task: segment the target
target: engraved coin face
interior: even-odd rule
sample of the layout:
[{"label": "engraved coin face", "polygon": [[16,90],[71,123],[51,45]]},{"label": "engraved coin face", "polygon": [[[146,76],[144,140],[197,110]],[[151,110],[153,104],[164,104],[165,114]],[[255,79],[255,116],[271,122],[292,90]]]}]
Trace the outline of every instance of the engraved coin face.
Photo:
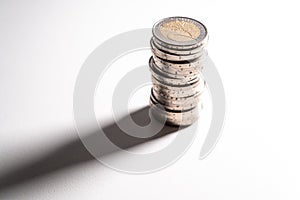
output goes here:
[{"label": "engraved coin face", "polygon": [[200,29],[193,23],[189,21],[174,19],[176,20],[169,21],[161,24],[160,28],[160,32],[161,32],[163,36],[174,41],[182,42],[185,41],[195,40],[200,34]]},{"label": "engraved coin face", "polygon": [[155,38],[166,44],[172,45],[183,46],[189,46],[194,45],[199,43],[199,46],[206,37],[207,35],[207,31],[205,26],[201,23],[193,19],[188,18],[184,17],[169,17],[171,18],[166,18],[156,23],[153,28],[153,34]]}]

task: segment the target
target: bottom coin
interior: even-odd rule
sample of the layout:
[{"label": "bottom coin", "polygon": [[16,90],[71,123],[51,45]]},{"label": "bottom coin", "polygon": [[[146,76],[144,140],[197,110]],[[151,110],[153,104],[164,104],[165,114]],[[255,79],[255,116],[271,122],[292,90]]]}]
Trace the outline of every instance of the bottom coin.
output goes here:
[{"label": "bottom coin", "polygon": [[179,126],[186,126],[190,125],[196,121],[198,119],[200,110],[202,109],[202,103],[201,103],[197,106],[189,110],[179,111],[172,111],[167,109],[162,105],[155,102],[154,103],[152,98],[150,98],[150,105],[153,116],[160,121],[166,121],[167,124]]}]

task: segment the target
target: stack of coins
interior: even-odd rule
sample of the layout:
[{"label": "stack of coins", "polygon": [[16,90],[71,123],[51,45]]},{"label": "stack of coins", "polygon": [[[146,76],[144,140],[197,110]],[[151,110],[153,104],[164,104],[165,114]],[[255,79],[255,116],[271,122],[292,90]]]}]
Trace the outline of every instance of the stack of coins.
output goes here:
[{"label": "stack of coins", "polygon": [[203,67],[203,63],[206,53],[205,47],[208,39],[206,27],[201,23],[193,19],[184,17],[170,17],[157,22],[152,29],[153,35],[150,42],[151,48],[153,54],[149,61],[149,66],[151,73],[153,86],[151,92],[150,103],[154,116],[161,119],[165,119],[168,124],[179,126],[188,126],[195,122],[199,116],[199,110],[202,109],[201,94],[205,87],[205,82],[200,74]]}]

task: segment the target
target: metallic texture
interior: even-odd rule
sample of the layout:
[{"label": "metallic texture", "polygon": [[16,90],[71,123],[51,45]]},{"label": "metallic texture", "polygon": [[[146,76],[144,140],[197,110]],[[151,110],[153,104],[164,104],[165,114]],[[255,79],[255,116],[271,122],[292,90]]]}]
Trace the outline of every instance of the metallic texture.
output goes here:
[{"label": "metallic texture", "polygon": [[201,75],[201,71],[203,68],[203,62],[207,53],[205,49],[208,37],[206,27],[201,23],[193,19],[184,17],[171,17],[159,21],[154,26],[152,30],[153,36],[151,39],[150,44],[153,56],[149,58],[149,68],[151,73],[153,85],[149,102],[155,116],[159,119],[166,119],[168,124],[179,126],[187,126],[192,124],[198,119],[200,111],[202,107],[201,95],[205,88],[205,82]]}]

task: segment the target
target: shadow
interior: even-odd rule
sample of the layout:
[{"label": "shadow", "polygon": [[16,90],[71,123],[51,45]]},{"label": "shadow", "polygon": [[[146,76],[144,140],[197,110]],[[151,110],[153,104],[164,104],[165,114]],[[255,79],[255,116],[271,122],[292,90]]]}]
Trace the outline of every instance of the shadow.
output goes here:
[{"label": "shadow", "polygon": [[[2,175],[0,173],[0,191],[11,188],[39,177],[47,175],[66,168],[90,161],[97,159],[89,153],[79,138],[78,138],[63,145],[45,156],[34,161],[26,165],[20,166],[17,168],[9,171]],[[165,125],[156,135],[148,138],[141,138],[133,137],[123,132],[115,122],[104,127],[103,129],[107,137],[120,148],[125,149],[163,136],[176,131],[180,128],[177,127],[169,126]],[[147,106],[121,119],[120,121],[126,121],[131,117],[139,126],[144,126],[150,123],[149,111],[149,107]],[[94,144],[97,151],[97,156],[106,155],[118,150],[118,148],[107,148],[107,146],[97,143]],[[100,141],[98,140],[93,140],[100,135],[99,132],[95,132],[88,135],[85,139],[91,141]],[[149,134],[151,134],[151,128],[149,128]]]}]

